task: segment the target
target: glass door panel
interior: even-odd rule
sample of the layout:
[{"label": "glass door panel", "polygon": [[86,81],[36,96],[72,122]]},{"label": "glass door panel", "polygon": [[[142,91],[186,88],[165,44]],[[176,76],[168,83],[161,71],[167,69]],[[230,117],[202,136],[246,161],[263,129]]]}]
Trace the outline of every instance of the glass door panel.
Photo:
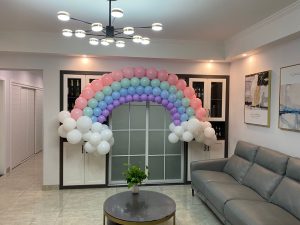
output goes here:
[{"label": "glass door panel", "polygon": [[182,172],[181,165],[182,165],[181,161],[182,159],[180,155],[174,155],[170,156],[166,156],[165,159],[165,171],[166,175],[165,179],[181,179],[181,170]]},{"label": "glass door panel", "polygon": [[70,111],[74,108],[76,98],[78,98],[81,92],[82,81],[81,78],[67,78],[67,88],[68,92],[67,97],[67,110]]},{"label": "glass door panel", "polygon": [[211,95],[210,112],[210,116],[215,118],[219,118],[222,117],[222,107],[223,101],[222,96],[223,90],[222,92],[223,84],[222,82],[211,82]]},{"label": "glass door panel", "polygon": [[164,131],[149,131],[149,135],[148,154],[151,155],[163,155],[164,153]]},{"label": "glass door panel", "polygon": [[164,156],[149,156],[148,159],[148,167],[149,175],[148,179],[149,181],[153,180],[160,181],[164,180]]},{"label": "glass door panel", "polygon": [[115,119],[111,120],[111,125],[114,130],[128,130],[129,128],[129,104],[124,104],[126,105],[122,105],[116,108],[112,111],[112,117]]},{"label": "glass door panel", "polygon": [[195,81],[192,83],[192,87],[193,87],[195,91],[196,97],[201,99],[201,100],[203,103],[205,99],[204,98],[204,93],[205,83],[201,81]]},{"label": "glass door panel", "polygon": [[117,157],[112,157],[111,160],[111,181],[117,181],[124,180],[123,174],[122,174],[123,172],[126,168],[125,164],[128,164],[129,158],[128,156],[121,156]]},{"label": "glass door panel", "polygon": [[129,131],[113,131],[114,140],[114,144],[112,147],[111,155],[128,155],[129,151]]},{"label": "glass door panel", "polygon": [[146,143],[146,131],[132,131],[131,129],[130,134],[130,155],[145,155]]}]

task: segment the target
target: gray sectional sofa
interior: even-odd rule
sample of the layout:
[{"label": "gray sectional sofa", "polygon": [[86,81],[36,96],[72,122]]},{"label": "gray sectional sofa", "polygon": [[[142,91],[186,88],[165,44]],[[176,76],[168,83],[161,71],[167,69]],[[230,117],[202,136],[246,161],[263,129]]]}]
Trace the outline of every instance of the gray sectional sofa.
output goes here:
[{"label": "gray sectional sofa", "polygon": [[239,141],[236,147],[234,155],[228,159],[201,161],[192,162],[190,166],[191,168],[192,192],[197,194],[211,209],[225,225],[300,225],[300,160],[269,149],[245,142]]}]

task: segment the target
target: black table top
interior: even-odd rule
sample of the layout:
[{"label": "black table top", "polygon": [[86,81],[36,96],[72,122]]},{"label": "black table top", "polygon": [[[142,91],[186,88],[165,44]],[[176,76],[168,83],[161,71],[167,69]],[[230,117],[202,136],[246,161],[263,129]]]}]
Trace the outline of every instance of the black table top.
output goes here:
[{"label": "black table top", "polygon": [[173,199],[172,199],[166,195],[157,192],[149,191],[141,191],[137,194],[132,194],[132,191],[127,191],[116,194],[108,198],[104,203],[103,207],[105,212],[111,216],[118,219],[125,221],[138,222],[149,222],[159,220],[168,216],[176,212],[176,205]]}]

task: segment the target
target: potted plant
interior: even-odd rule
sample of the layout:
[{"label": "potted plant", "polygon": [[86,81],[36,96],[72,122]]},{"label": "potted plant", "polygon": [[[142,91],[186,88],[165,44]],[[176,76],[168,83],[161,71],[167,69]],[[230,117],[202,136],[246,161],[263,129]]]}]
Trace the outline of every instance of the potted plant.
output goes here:
[{"label": "potted plant", "polygon": [[139,191],[139,186],[137,185],[141,185],[144,180],[148,177],[146,173],[139,167],[135,165],[125,165],[128,167],[127,170],[123,172],[123,174],[128,185],[128,188],[132,188],[132,190],[133,194],[137,194]]}]

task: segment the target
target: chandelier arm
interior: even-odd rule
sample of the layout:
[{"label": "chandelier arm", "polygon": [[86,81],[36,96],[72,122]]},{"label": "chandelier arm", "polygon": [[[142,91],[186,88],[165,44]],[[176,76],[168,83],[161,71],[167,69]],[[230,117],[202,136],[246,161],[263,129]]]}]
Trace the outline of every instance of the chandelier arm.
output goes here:
[{"label": "chandelier arm", "polygon": [[70,19],[72,20],[81,22],[86,24],[91,25],[92,23],[82,20],[71,17]]},{"label": "chandelier arm", "polygon": [[106,35],[98,35],[90,33],[85,34],[88,36],[102,37],[106,37]]},{"label": "chandelier arm", "polygon": [[[143,26],[139,27],[132,27],[135,29],[145,29],[152,28],[152,26]],[[115,28],[115,30],[123,30],[123,28]]]},{"label": "chandelier arm", "polygon": [[115,39],[123,39],[132,40],[133,38],[132,37],[128,37],[118,36],[120,37],[116,36],[115,35]]}]

